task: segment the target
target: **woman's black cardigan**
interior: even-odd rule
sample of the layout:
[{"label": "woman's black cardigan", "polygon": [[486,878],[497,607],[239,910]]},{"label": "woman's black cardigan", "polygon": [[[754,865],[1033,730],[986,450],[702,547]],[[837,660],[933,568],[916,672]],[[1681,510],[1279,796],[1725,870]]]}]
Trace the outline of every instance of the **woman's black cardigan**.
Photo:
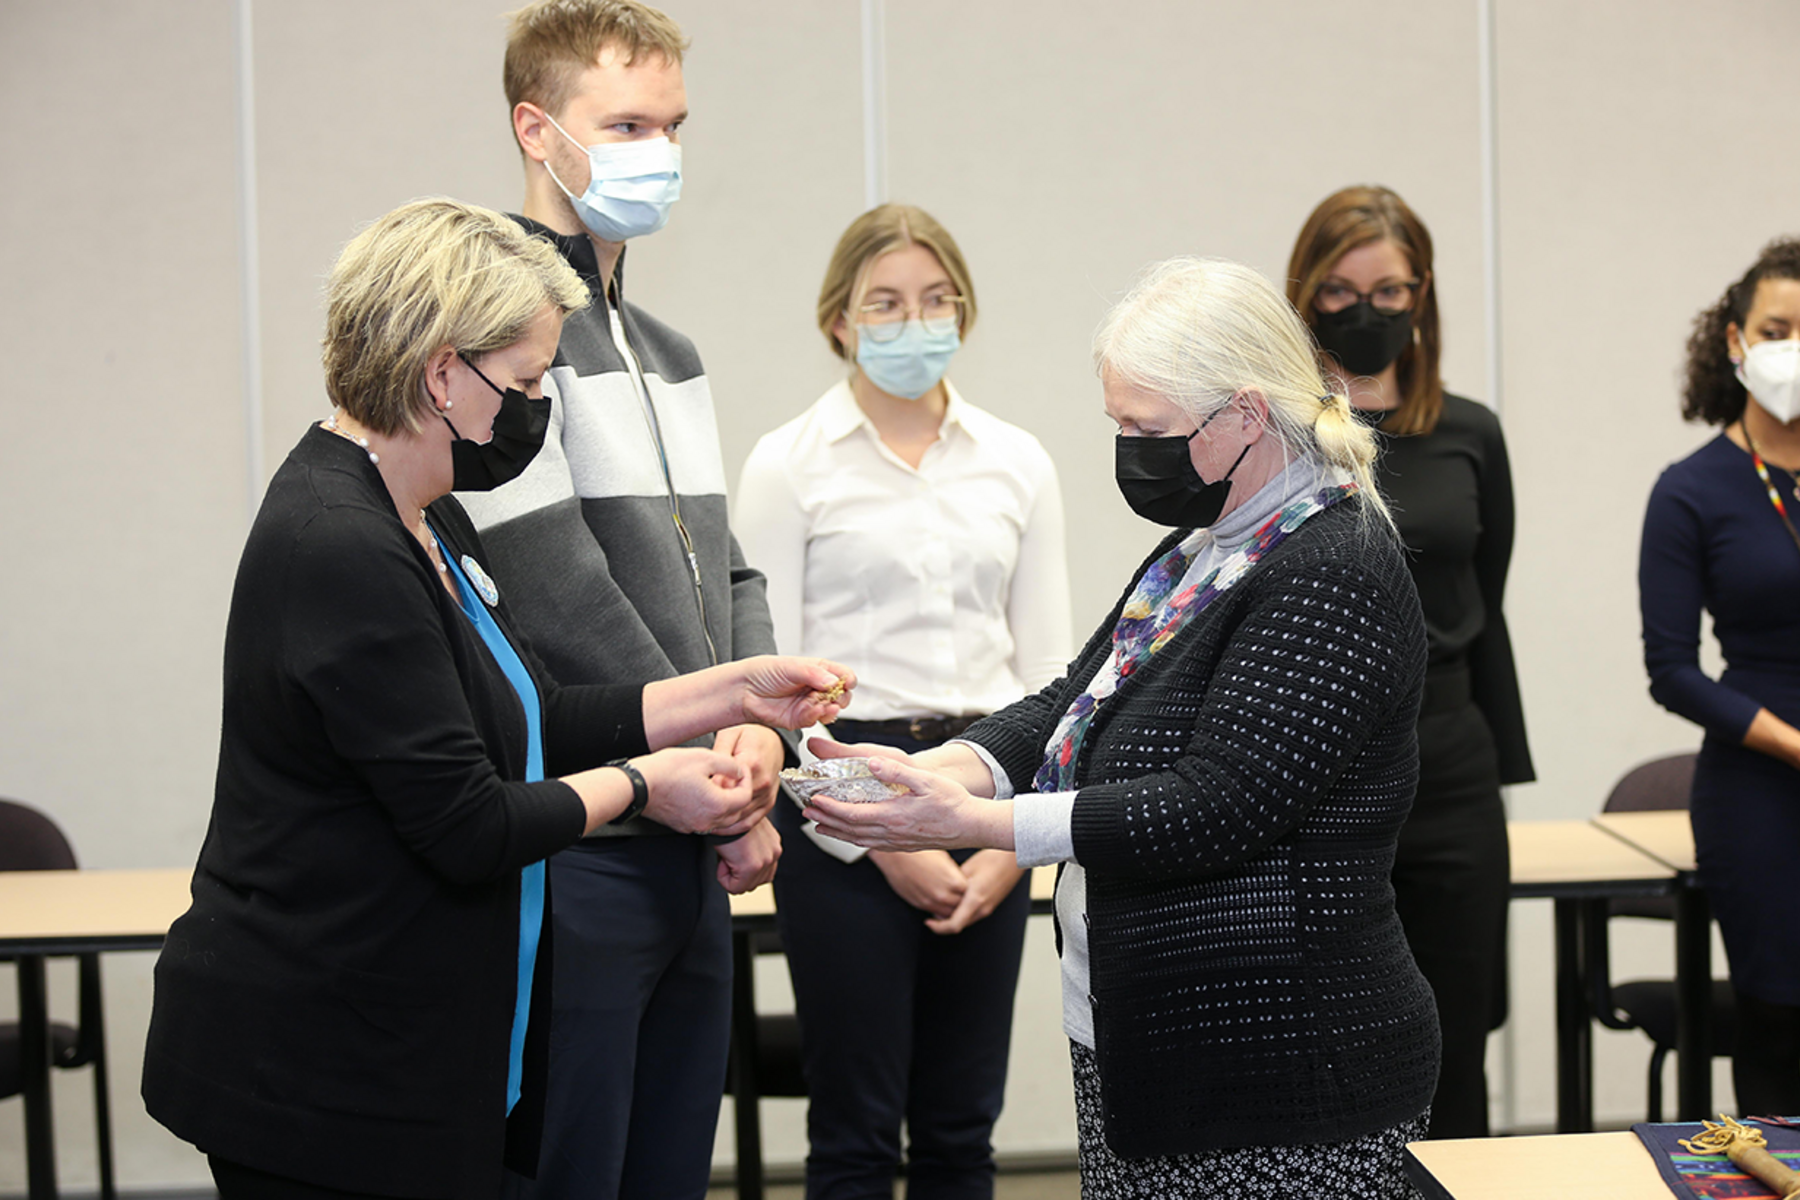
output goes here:
[{"label": "woman's black cardigan", "polygon": [[[509,1122],[505,1112],[508,1047],[516,990],[521,869],[581,837],[585,806],[555,775],[645,750],[640,686],[558,688],[515,632],[511,641],[539,687],[547,782],[522,783],[527,752],[524,710],[510,684],[396,512],[378,472],[358,446],[313,427],[274,476],[240,562],[226,633],[221,747],[211,819],[192,885],[193,907],[173,925],[158,963],[142,1090],[151,1115],[210,1154],[319,1185],[406,1197],[490,1197],[500,1194],[503,1164],[535,1170],[550,994],[549,922],[545,922],[533,990],[523,1094]],[[434,505],[431,518],[449,557],[482,556],[474,530],[453,499]],[[502,629],[513,630],[503,597],[494,612]]]},{"label": "woman's black cardigan", "polygon": [[[1085,867],[1092,1002],[1108,1145],[1123,1157],[1176,1155],[1233,1146],[1320,1143],[1371,1133],[1422,1114],[1433,1095],[1439,1050],[1433,995],[1413,962],[1394,909],[1389,871],[1418,777],[1416,721],[1427,653],[1417,594],[1394,537],[1351,498],[1311,518],[1191,621],[1099,707],[1077,762],[1073,857]],[[1060,680],[968,730],[1022,789],[1038,770],[1055,724],[1109,656],[1116,607]],[[1146,566],[1186,534],[1167,538]]]}]

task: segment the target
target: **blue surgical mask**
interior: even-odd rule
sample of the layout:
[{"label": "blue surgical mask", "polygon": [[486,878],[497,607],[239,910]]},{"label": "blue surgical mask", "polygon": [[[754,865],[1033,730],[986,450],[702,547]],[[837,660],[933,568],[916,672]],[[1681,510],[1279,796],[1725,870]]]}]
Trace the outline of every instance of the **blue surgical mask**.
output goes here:
[{"label": "blue surgical mask", "polygon": [[589,155],[590,181],[582,197],[572,194],[545,161],[546,170],[570,201],[579,219],[596,237],[609,242],[620,242],[659,231],[667,222],[672,205],[681,195],[681,148],[666,137],[636,141],[582,145],[546,114],[552,126]]},{"label": "blue surgical mask", "polygon": [[883,392],[910,400],[920,399],[942,379],[950,359],[961,346],[954,318],[928,323],[915,318],[907,321],[898,337],[888,342],[878,342],[866,335],[867,326],[860,326],[855,360],[869,380]]}]

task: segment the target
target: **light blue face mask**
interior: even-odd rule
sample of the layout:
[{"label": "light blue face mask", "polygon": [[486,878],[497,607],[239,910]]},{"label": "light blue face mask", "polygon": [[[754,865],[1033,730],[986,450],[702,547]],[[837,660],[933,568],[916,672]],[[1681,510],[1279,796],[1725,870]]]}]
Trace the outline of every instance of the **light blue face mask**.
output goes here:
[{"label": "light blue face mask", "polygon": [[883,392],[910,400],[919,400],[943,378],[950,359],[961,346],[955,318],[925,322],[916,318],[907,321],[898,337],[888,342],[878,342],[867,335],[868,325],[858,325],[856,361],[869,380]]},{"label": "light blue face mask", "polygon": [[582,145],[546,114],[554,129],[586,152],[590,165],[590,182],[580,198],[571,193],[545,161],[546,170],[570,201],[578,218],[596,237],[609,242],[620,242],[659,231],[667,222],[672,205],[681,195],[681,148],[666,137],[636,141]]}]

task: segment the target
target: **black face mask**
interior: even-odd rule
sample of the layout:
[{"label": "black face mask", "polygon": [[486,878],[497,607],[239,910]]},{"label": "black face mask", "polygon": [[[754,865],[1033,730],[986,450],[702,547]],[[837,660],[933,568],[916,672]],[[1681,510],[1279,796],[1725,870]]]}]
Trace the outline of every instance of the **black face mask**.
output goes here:
[{"label": "black face mask", "polygon": [[1369,300],[1364,299],[1336,313],[1315,313],[1315,334],[1321,346],[1351,375],[1370,376],[1378,374],[1395,361],[1410,342],[1413,330],[1411,311],[1389,314],[1378,311]]},{"label": "black face mask", "polygon": [[544,397],[531,398],[518,389],[500,389],[464,356],[463,361],[491,388],[502,397],[501,407],[493,422],[491,439],[486,443],[476,443],[461,436],[444,412],[439,414],[453,433],[452,454],[454,491],[491,491],[519,476],[542,447],[546,435],[551,403]]},{"label": "black face mask", "polygon": [[1231,477],[1251,447],[1247,443],[1221,480],[1205,483],[1194,469],[1189,452],[1189,443],[1201,431],[1197,429],[1194,434],[1153,437],[1128,437],[1121,434],[1115,440],[1115,480],[1125,500],[1136,514],[1158,524],[1178,528],[1205,528],[1218,520],[1231,491]]}]

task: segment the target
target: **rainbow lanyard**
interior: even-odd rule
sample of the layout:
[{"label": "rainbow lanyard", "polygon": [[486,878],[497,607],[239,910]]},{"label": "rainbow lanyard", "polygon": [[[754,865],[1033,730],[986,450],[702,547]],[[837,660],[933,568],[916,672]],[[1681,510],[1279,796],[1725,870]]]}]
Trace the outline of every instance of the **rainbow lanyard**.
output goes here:
[{"label": "rainbow lanyard", "polygon": [[1744,422],[1742,426],[1755,469],[1766,488],[1768,496],[1783,524],[1799,548],[1800,546],[1800,532],[1796,530],[1787,513],[1785,505],[1753,440],[1748,427],[1748,423]]}]

